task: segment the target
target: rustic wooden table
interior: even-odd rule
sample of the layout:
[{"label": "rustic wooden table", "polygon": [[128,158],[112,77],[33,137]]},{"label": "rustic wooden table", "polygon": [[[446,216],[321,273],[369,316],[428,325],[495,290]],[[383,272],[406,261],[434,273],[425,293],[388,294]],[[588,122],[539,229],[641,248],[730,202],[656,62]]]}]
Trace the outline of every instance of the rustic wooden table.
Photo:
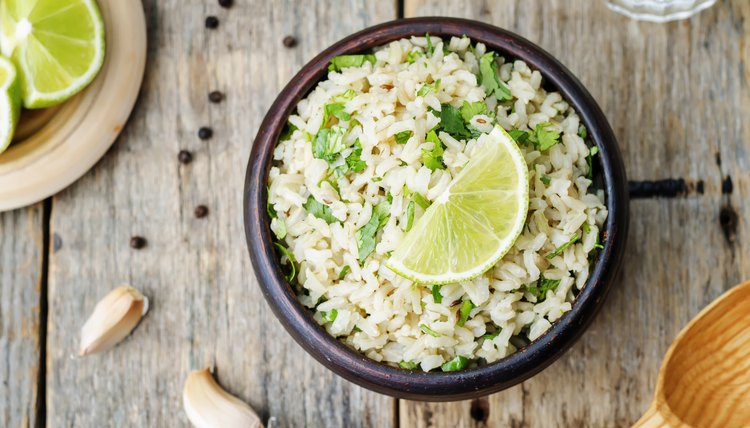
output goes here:
[{"label": "rustic wooden table", "polygon": [[[68,189],[41,204],[0,215],[0,426],[150,427],[187,426],[181,403],[182,383],[190,370],[215,364],[221,384],[256,408],[264,418],[274,414],[282,426],[454,427],[459,426],[628,426],[647,408],[664,351],[680,328],[708,302],[750,275],[748,216],[750,212],[750,25],[750,1],[725,0],[691,20],[661,25],[635,22],[607,10],[602,1],[537,0],[529,1],[292,1],[236,0],[230,10],[206,0],[143,0],[149,28],[148,65],[140,99],[120,138],[95,168]],[[304,63],[329,44],[361,28],[398,17],[421,15],[459,16],[489,22],[521,34],[555,55],[581,79],[603,108],[617,134],[630,180],[684,178],[690,191],[681,197],[632,200],[629,244],[623,270],[600,315],[580,341],[555,364],[526,383],[486,398],[466,402],[433,404],[397,400],[361,389],[335,376],[307,355],[283,330],[260,295],[250,264],[243,235],[241,200],[245,165],[258,124],[281,88]],[[131,337],[109,353],[73,360],[83,322],[102,295],[121,283],[130,283],[151,297],[151,311]],[[128,246],[132,235],[145,236],[148,246],[138,251]],[[212,126],[214,137],[204,142],[195,135],[201,126]],[[181,149],[193,152],[193,163],[180,165],[176,155]],[[211,90],[225,91],[227,99],[217,104],[207,101]],[[203,26],[206,15],[216,15],[221,23],[213,31]],[[211,210],[206,218],[195,218],[193,209],[202,203]],[[297,45],[290,48],[281,43],[287,34],[296,37]]]}]

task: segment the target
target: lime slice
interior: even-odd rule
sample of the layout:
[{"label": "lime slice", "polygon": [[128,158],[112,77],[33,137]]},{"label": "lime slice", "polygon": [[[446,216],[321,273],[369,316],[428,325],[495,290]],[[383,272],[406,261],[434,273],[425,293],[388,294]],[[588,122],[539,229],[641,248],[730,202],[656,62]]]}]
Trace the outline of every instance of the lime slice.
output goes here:
[{"label": "lime slice", "polygon": [[522,153],[510,136],[497,126],[491,133],[480,136],[473,156],[464,168],[454,179],[444,193],[437,198],[407,235],[386,263],[387,267],[400,275],[418,283],[441,284],[465,281],[480,275],[489,269],[508,252],[523,229],[528,209],[529,194],[528,185],[528,169]]},{"label": "lime slice", "polygon": [[10,145],[19,116],[21,100],[21,93],[18,75],[14,66],[11,62],[0,56],[0,154]]},{"label": "lime slice", "polygon": [[102,66],[105,52],[104,27],[100,13],[94,0],[1,0],[0,5],[0,47],[3,55],[12,59],[20,74],[24,107],[29,108],[41,108],[59,104],[81,90],[92,81]]}]

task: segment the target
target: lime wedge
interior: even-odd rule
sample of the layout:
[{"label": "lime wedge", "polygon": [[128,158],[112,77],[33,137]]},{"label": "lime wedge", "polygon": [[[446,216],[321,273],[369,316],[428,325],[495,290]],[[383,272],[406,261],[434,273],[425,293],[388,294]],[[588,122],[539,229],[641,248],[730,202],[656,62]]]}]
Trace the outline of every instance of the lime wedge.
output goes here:
[{"label": "lime wedge", "polygon": [[18,121],[21,101],[21,93],[18,75],[14,66],[11,62],[0,56],[0,154],[10,145]]},{"label": "lime wedge", "polygon": [[511,137],[497,126],[491,133],[480,136],[473,156],[464,168],[453,180],[445,192],[436,199],[400,244],[386,263],[387,267],[402,276],[418,283],[441,284],[465,281],[480,275],[489,269],[508,252],[523,229],[528,209],[529,194],[528,185],[528,169],[522,153]]},{"label": "lime wedge", "polygon": [[63,102],[88,85],[94,78],[102,66],[105,52],[104,25],[95,0],[1,0],[0,5],[0,46],[3,55],[12,59],[20,73],[23,101],[25,108],[44,108]]}]

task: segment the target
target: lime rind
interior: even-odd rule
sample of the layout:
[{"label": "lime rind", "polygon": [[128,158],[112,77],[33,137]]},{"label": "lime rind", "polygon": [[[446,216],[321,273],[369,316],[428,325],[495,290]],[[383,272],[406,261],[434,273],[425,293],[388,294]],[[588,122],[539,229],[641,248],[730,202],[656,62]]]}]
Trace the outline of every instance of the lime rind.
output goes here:
[{"label": "lime rind", "polygon": [[21,90],[17,71],[11,62],[4,58],[0,57],[0,153],[6,150],[12,140],[14,132],[20,116],[21,94]]},{"label": "lime rind", "polygon": [[[24,107],[31,109],[44,108],[60,104],[79,92],[92,82],[102,67],[105,56],[105,30],[101,14],[95,0],[77,0],[62,2],[58,5],[50,0],[37,0],[33,7],[25,4],[29,0],[4,0],[0,6],[0,46],[2,53],[12,59],[19,71],[23,102]],[[83,23],[78,22],[62,27],[62,22],[58,33],[47,28],[35,30],[35,19],[47,26],[44,22],[55,15],[33,16],[35,7],[41,3],[50,8],[59,7],[60,14],[82,4],[85,8],[87,21],[90,26],[85,38],[77,38],[65,33],[72,29],[85,27]],[[66,44],[75,44],[87,48],[92,47],[93,55],[85,60],[81,70],[71,70],[71,64],[61,64],[59,60],[62,56],[71,54],[71,49],[63,49],[59,46]],[[51,44],[51,40],[56,40],[58,53],[50,51],[47,45]],[[60,89],[39,88],[42,81]],[[19,40],[16,36],[21,33],[27,33],[24,40]],[[40,62],[45,66],[35,67],[30,61]],[[24,3],[21,8],[17,2]]]},{"label": "lime rind", "polygon": [[[496,127],[490,134],[482,136],[472,158],[466,166],[455,178],[443,194],[437,198],[415,225],[386,263],[387,267],[396,273],[416,283],[445,284],[470,280],[479,276],[494,266],[513,246],[523,230],[529,205],[528,169],[523,154],[512,138],[501,127]],[[488,181],[498,183],[504,180],[517,183],[514,189],[474,188],[475,184]],[[434,260],[443,261],[437,265],[438,271],[426,272],[426,266],[435,265]],[[503,210],[486,209],[503,203],[507,209],[502,217]],[[470,264],[470,268],[454,269],[457,264]],[[493,164],[500,159],[506,160],[502,165]]]}]

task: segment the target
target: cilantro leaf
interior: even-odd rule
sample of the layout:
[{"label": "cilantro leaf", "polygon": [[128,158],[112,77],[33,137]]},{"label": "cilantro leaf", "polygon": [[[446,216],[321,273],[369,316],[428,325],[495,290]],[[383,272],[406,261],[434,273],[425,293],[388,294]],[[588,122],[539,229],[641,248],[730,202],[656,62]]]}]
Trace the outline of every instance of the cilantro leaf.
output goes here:
[{"label": "cilantro leaf", "polygon": [[356,92],[352,89],[348,89],[347,91],[342,94],[334,96],[333,99],[334,101],[339,103],[344,102],[350,100],[356,96]]},{"label": "cilantro leaf", "polygon": [[495,52],[489,52],[480,57],[480,84],[484,87],[486,95],[494,94],[498,100],[511,100],[512,96],[510,90],[507,86],[499,77],[495,60]]},{"label": "cilantro leaf", "polygon": [[[597,233],[595,244],[594,243],[593,249],[603,249],[604,247],[600,242],[600,235]],[[588,222],[584,222],[582,226],[584,236],[590,233],[591,233],[591,228]]]},{"label": "cilantro leaf", "polygon": [[372,62],[370,63],[375,64],[376,60],[375,55],[369,54],[362,54],[358,55],[342,55],[331,58],[331,62],[328,68],[329,71],[340,71],[345,68],[354,67],[359,67],[363,65],[365,61]]},{"label": "cilantro leaf", "polygon": [[440,114],[440,127],[446,132],[457,139],[464,139],[469,137],[472,135],[466,127],[459,110],[449,104],[442,104]]},{"label": "cilantro leaf", "polygon": [[463,327],[469,316],[471,311],[476,307],[470,300],[464,300],[459,310],[459,314],[460,316],[458,322],[459,326]]},{"label": "cilantro leaf", "polygon": [[354,144],[352,153],[348,156],[345,161],[348,166],[349,170],[353,172],[362,172],[366,167],[366,162],[361,159],[362,147],[358,138]]},{"label": "cilantro leaf", "polygon": [[341,270],[338,276],[338,278],[339,280],[343,279],[350,270],[350,266],[349,265],[345,265]]},{"label": "cilantro leaf", "polygon": [[415,204],[414,201],[410,201],[408,205],[407,206],[406,213],[407,217],[406,224],[404,231],[406,232],[410,231],[413,225],[414,215]]},{"label": "cilantro leaf", "polygon": [[406,62],[410,64],[414,63],[417,59],[418,58],[424,56],[424,52],[421,50],[417,48],[415,48],[407,54],[406,61]]},{"label": "cilantro leaf", "polygon": [[406,370],[414,370],[418,368],[419,364],[413,361],[402,361],[399,363],[399,367]]},{"label": "cilantro leaf", "polygon": [[329,122],[332,116],[342,121],[348,121],[351,119],[351,115],[345,111],[344,112],[345,107],[344,103],[333,103],[324,105],[324,110],[323,127],[328,127]]},{"label": "cilantro leaf", "polygon": [[536,148],[541,151],[547,150],[559,142],[560,138],[560,133],[556,131],[545,129],[552,124],[548,123],[541,123],[537,124],[533,132],[529,137],[529,141],[533,143]]},{"label": "cilantro leaf", "polygon": [[434,337],[439,337],[442,335],[441,334],[436,332],[426,325],[424,324],[420,324],[419,326],[421,330],[425,333],[430,335]]},{"label": "cilantro leaf", "polygon": [[551,259],[561,254],[566,249],[580,240],[581,236],[580,234],[576,233],[570,240],[554,250],[554,251],[546,255],[546,259]]},{"label": "cilantro leaf", "polygon": [[560,279],[555,280],[546,278],[542,275],[537,282],[535,286],[527,286],[526,290],[533,295],[539,300],[543,300],[547,298],[546,297],[548,291],[554,291],[559,285],[561,281]]},{"label": "cilantro leaf", "polygon": [[469,362],[467,358],[463,356],[457,356],[449,361],[445,363],[440,367],[443,372],[452,372],[462,370],[467,367]]},{"label": "cilantro leaf", "polygon": [[295,130],[299,129],[298,128],[290,122],[287,122],[283,129],[282,133],[279,137],[279,141],[285,141],[289,139]]},{"label": "cilantro leaf", "polygon": [[386,200],[374,207],[370,220],[361,228],[355,234],[358,246],[358,257],[361,264],[374,250],[376,245],[375,239],[377,232],[385,225],[390,217],[390,202]]},{"label": "cilantro leaf", "polygon": [[430,57],[433,55],[434,51],[434,47],[432,44],[431,39],[429,33],[426,33],[425,37],[426,37],[427,48],[426,49],[426,54],[429,58]]},{"label": "cilantro leaf", "polygon": [[483,102],[479,101],[470,103],[464,100],[460,109],[460,113],[464,121],[468,123],[475,115],[484,114],[487,110],[487,105]]},{"label": "cilantro leaf", "polygon": [[327,224],[331,224],[340,221],[335,217],[333,216],[332,211],[330,207],[319,202],[311,195],[303,205],[303,208],[310,214],[316,217],[324,220]]},{"label": "cilantro leaf", "polygon": [[442,145],[442,144],[434,130],[427,133],[426,141],[431,142],[435,145],[432,150],[422,149],[421,161],[426,167],[433,171],[437,169],[445,169],[442,156],[444,151]]},{"label": "cilantro leaf", "polygon": [[442,296],[440,292],[442,285],[433,285],[431,291],[433,297],[433,301],[438,304],[442,303]]},{"label": "cilantro leaf", "polygon": [[418,96],[422,96],[423,97],[429,93],[435,91],[435,92],[439,89],[440,85],[440,79],[437,80],[431,84],[426,83],[421,86],[417,91],[416,95]]},{"label": "cilantro leaf", "polygon": [[413,200],[422,208],[426,210],[431,204],[428,200],[419,193],[415,192],[412,196]]},{"label": "cilantro leaf", "polygon": [[528,132],[516,129],[515,129],[508,131],[508,133],[518,144],[526,144],[529,139],[529,134]]},{"label": "cilantro leaf", "polygon": [[[285,270],[284,275],[287,282],[291,283],[294,279],[296,275],[297,270],[296,265],[296,261],[292,253],[288,249],[278,242],[273,242],[274,246],[278,249],[281,254],[281,258],[286,257],[288,262],[288,266],[286,269],[281,270]],[[285,266],[287,266],[287,263],[281,263]]]},{"label": "cilantro leaf", "polygon": [[542,181],[545,185],[549,185],[551,181],[551,177],[547,175],[543,175],[540,177],[540,181]]},{"label": "cilantro leaf", "polygon": [[585,125],[581,124],[579,127],[578,132],[579,137],[585,140],[587,136],[587,129]]},{"label": "cilantro leaf", "polygon": [[330,163],[333,162],[341,151],[346,148],[344,141],[344,136],[347,130],[339,126],[334,126],[329,129],[327,128],[320,129],[316,135],[313,144],[313,154],[315,158],[322,159]]},{"label": "cilantro leaf", "polygon": [[327,312],[323,311],[320,311],[321,313],[322,318],[325,324],[334,322],[337,317],[338,313],[337,309],[334,308]]},{"label": "cilantro leaf", "polygon": [[413,134],[413,132],[409,130],[407,130],[398,133],[394,135],[394,138],[397,144],[406,144],[408,140]]},{"label": "cilantro leaf", "polygon": [[587,177],[592,179],[593,175],[593,155],[594,157],[597,153],[598,155],[599,150],[598,146],[594,146],[589,149],[589,153],[587,157],[588,170]]}]

